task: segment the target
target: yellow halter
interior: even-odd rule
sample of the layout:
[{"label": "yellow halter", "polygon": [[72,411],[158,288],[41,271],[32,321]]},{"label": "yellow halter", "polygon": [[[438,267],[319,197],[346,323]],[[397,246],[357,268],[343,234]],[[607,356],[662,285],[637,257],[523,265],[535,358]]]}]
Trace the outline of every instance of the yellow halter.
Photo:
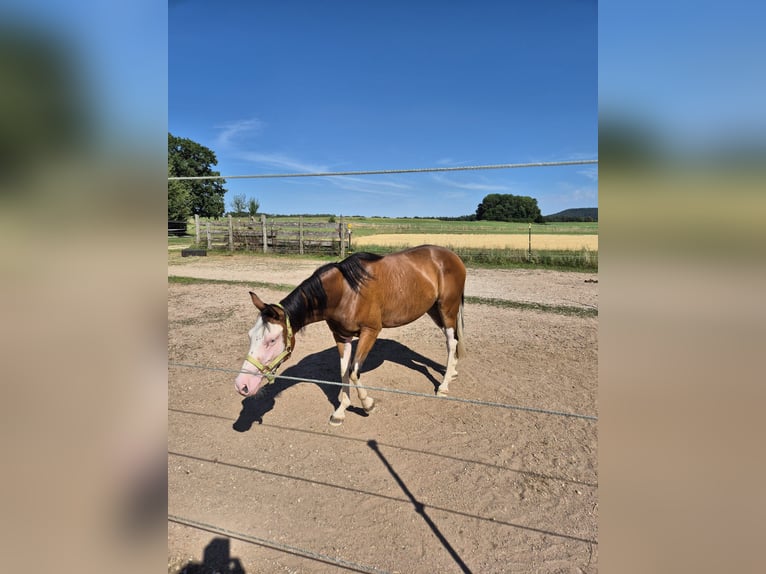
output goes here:
[{"label": "yellow halter", "polygon": [[245,360],[255,367],[260,374],[267,380],[266,384],[272,383],[276,376],[276,372],[279,367],[292,353],[292,340],[293,334],[288,315],[281,304],[273,305],[283,310],[285,317],[286,328],[287,328],[285,349],[276,357],[266,365],[262,364],[258,359],[248,354]]}]

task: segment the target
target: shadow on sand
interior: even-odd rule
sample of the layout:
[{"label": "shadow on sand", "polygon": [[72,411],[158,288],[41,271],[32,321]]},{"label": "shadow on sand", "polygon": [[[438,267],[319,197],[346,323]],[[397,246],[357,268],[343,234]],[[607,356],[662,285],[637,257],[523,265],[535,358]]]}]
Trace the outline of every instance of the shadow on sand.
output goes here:
[{"label": "shadow on sand", "polygon": [[204,549],[203,561],[201,563],[193,562],[187,563],[177,574],[246,574],[239,559],[230,557],[230,539],[217,537],[212,539],[210,543]]},{"label": "shadow on sand", "polygon": [[[435,392],[440,383],[432,371],[444,375],[445,367],[395,341],[388,339],[378,339],[366,359],[362,369],[362,375],[380,367],[384,361],[389,361],[406,367],[426,377],[432,384]],[[237,420],[233,425],[233,429],[239,432],[244,432],[250,429],[255,422],[262,424],[264,415],[275,407],[276,399],[281,392],[299,383],[299,381],[277,378],[272,384],[264,387],[254,396],[243,399],[241,412]],[[305,357],[296,364],[286,369],[282,374],[289,377],[340,382],[340,362],[337,350],[334,346],[325,350]],[[339,406],[339,386],[311,382],[322,389],[333,410]],[[363,416],[368,416],[361,407],[350,406],[346,411]],[[375,387],[375,383],[362,377],[362,381]],[[353,345],[355,354],[357,341]]]}]

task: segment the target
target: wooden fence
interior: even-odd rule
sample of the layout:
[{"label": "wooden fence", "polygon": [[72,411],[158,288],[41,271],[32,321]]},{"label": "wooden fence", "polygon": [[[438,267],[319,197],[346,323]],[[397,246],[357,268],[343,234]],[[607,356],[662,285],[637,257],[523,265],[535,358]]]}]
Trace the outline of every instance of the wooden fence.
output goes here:
[{"label": "wooden fence", "polygon": [[195,216],[195,242],[198,247],[210,249],[227,249],[231,251],[260,251],[265,253],[326,254],[345,256],[350,243],[348,228],[341,215],[338,223],[329,222],[323,223],[305,222],[301,216],[298,221],[288,222],[269,220],[262,214],[259,221],[254,218],[235,218],[231,216],[218,220],[201,221],[199,216]]}]

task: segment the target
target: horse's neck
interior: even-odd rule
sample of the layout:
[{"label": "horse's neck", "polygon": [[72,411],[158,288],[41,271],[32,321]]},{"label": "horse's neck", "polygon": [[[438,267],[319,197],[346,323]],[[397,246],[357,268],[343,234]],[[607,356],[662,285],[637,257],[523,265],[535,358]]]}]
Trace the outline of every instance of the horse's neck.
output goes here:
[{"label": "horse's neck", "polygon": [[332,308],[336,303],[331,295],[327,295],[327,305],[309,304],[308,297],[313,296],[300,286],[283,299],[282,303],[290,319],[292,327],[295,332],[299,331],[309,324],[325,320],[327,316],[327,307]]}]

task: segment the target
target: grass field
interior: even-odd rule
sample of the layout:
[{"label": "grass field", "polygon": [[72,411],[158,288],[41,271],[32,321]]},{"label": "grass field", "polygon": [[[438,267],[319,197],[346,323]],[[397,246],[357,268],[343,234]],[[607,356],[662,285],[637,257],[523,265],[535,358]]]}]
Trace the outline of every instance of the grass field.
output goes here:
[{"label": "grass field", "polygon": [[[468,264],[493,267],[512,266],[548,267],[567,269],[598,270],[598,222],[571,222],[538,224],[488,221],[449,221],[421,218],[382,218],[342,217],[352,233],[352,247],[380,253],[390,252],[395,248],[428,243],[433,243],[453,247]],[[190,237],[168,237],[168,249],[175,250],[188,246],[194,241],[195,227],[192,219],[187,229]],[[303,223],[323,223],[330,226],[339,224],[341,217],[319,216],[303,216]],[[278,227],[281,223],[298,222],[298,216],[267,217],[267,223]],[[528,252],[531,232],[532,253]]]},{"label": "grass field", "polygon": [[[360,237],[368,235],[399,233],[426,234],[440,233],[459,234],[513,234],[528,233],[529,223],[486,221],[448,221],[426,218],[368,218],[351,216],[343,218],[344,222],[351,225],[353,233]],[[598,233],[598,222],[562,222],[560,223],[532,224],[533,234],[554,234],[593,235]],[[312,217],[304,216],[304,222],[328,222],[328,217]],[[277,217],[268,219],[277,222],[298,221],[298,217]],[[335,221],[339,222],[340,218],[336,216]]]},{"label": "grass field", "polygon": [[493,249],[528,249],[531,241],[533,250],[577,250],[586,249],[592,251],[598,251],[598,235],[552,234],[533,234],[530,241],[529,234],[460,234],[438,233],[415,233],[405,234],[386,234],[368,235],[355,238],[353,244],[357,247],[373,245],[398,247],[411,246],[427,243],[433,243],[453,247]]},{"label": "grass field", "polygon": [[[355,238],[371,235],[399,233],[410,234],[483,234],[491,235],[516,234],[528,234],[529,224],[525,223],[486,221],[447,221],[423,218],[380,218],[344,217],[342,221],[350,225]],[[562,223],[531,224],[533,235],[544,234],[569,235],[598,235],[598,222],[560,222]],[[289,216],[266,217],[268,222],[280,223],[297,222],[300,218]],[[303,221],[307,223],[328,223],[328,216],[304,216]],[[194,220],[191,219],[188,226],[188,233],[195,234]],[[340,217],[335,217],[335,223],[340,222]]]}]

